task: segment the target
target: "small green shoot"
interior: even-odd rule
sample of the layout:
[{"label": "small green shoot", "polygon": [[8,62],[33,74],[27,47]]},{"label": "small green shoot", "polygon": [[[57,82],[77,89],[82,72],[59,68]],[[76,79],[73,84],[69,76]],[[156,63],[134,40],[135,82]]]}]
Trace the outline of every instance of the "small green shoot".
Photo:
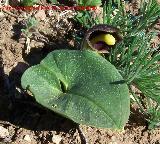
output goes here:
[{"label": "small green shoot", "polygon": [[84,6],[100,6],[102,4],[101,0],[75,0],[77,1],[77,5]]},{"label": "small green shoot", "polygon": [[30,51],[30,41],[34,32],[36,31],[36,28],[35,28],[38,23],[38,21],[33,17],[29,17],[26,21],[25,28],[20,30],[22,31],[22,33],[26,38],[26,45],[27,49],[26,51],[27,55]]},{"label": "small green shoot", "polygon": [[38,0],[22,0],[22,2],[21,2],[23,6],[33,6],[33,5],[38,3],[40,1]]},{"label": "small green shoot", "polygon": [[50,2],[54,4],[58,4],[58,1],[56,0],[49,0]]}]

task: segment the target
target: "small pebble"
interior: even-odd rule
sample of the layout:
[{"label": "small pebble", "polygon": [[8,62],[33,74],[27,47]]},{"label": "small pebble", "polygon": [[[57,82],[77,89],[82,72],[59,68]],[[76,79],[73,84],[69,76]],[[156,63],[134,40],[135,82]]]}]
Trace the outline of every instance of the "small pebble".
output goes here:
[{"label": "small pebble", "polygon": [[62,138],[58,135],[53,135],[52,140],[52,142],[56,144],[60,144],[60,143],[62,140]]},{"label": "small pebble", "polygon": [[29,135],[25,135],[24,137],[24,141],[25,139],[26,141],[31,142],[31,139]]},{"label": "small pebble", "polygon": [[0,138],[5,138],[9,136],[9,132],[8,129],[4,128],[5,127],[0,126]]},{"label": "small pebble", "polygon": [[0,12],[0,17],[4,17],[5,16],[3,12]]},{"label": "small pebble", "polygon": [[43,20],[42,21],[46,19],[46,15],[44,10],[40,10],[35,14],[35,18],[39,20]]}]

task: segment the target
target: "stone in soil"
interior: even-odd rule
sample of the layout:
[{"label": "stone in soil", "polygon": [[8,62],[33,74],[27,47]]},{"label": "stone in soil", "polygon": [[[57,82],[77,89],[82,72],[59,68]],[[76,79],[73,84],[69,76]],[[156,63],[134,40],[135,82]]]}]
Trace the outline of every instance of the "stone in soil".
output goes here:
[{"label": "stone in soil", "polygon": [[8,129],[4,128],[5,127],[0,126],[0,138],[4,138],[3,139],[9,136],[9,132]]}]

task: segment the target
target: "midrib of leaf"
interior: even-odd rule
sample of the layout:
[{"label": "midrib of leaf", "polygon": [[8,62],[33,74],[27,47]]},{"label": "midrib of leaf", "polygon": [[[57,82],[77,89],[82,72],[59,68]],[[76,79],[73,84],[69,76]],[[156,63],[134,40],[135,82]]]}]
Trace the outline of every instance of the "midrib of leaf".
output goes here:
[{"label": "midrib of leaf", "polygon": [[[42,79],[47,83],[48,83],[49,87],[50,85],[52,89],[53,88],[53,89],[63,93],[60,89],[56,88],[58,87],[52,87],[48,82],[44,77],[40,76],[41,80]],[[53,74],[53,76],[54,74],[56,78],[56,74],[47,67],[41,64],[40,65],[41,67],[47,70]],[[60,80],[59,78],[58,80]]]},{"label": "midrib of leaf", "polygon": [[[55,63],[57,68],[58,68],[59,71],[60,71],[61,76],[63,76],[63,79],[65,79],[65,81],[64,80],[60,80],[63,81],[63,83],[65,84],[66,88],[68,87],[68,85],[65,78],[68,78],[64,76],[60,68],[59,68],[57,61],[54,56],[52,55],[52,57]],[[56,76],[58,76],[56,75]],[[65,77],[65,78],[64,78]],[[58,78],[59,79],[59,78]]]},{"label": "midrib of leaf", "polygon": [[[46,66],[42,63],[40,63],[40,67],[41,66],[46,69],[54,75],[55,75],[55,78],[56,76],[59,81],[59,85],[60,83],[60,81],[64,83],[66,88],[68,87],[68,85],[64,77],[64,75],[63,75],[61,70],[58,66],[57,62],[54,58],[53,56],[54,61],[56,65],[56,66],[60,72],[60,74],[63,78],[63,80],[57,76],[57,75],[53,70]],[[64,80],[65,80],[65,81],[64,82]],[[62,90],[61,91],[62,93]]]}]

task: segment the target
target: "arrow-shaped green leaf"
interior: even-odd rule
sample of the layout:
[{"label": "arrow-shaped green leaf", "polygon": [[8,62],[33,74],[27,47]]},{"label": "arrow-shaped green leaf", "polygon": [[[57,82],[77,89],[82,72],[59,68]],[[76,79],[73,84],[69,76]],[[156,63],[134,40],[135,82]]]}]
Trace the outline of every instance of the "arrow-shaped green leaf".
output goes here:
[{"label": "arrow-shaped green leaf", "polygon": [[29,89],[35,97],[37,101],[44,106],[78,123],[89,125],[97,127],[107,128],[122,129],[127,121],[129,116],[130,108],[129,92],[127,85],[123,82],[123,78],[119,73],[116,68],[105,59],[95,52],[91,51],[61,50],[56,51],[52,52],[38,65],[34,66],[30,68],[23,74],[22,79],[22,87],[25,89]]}]

